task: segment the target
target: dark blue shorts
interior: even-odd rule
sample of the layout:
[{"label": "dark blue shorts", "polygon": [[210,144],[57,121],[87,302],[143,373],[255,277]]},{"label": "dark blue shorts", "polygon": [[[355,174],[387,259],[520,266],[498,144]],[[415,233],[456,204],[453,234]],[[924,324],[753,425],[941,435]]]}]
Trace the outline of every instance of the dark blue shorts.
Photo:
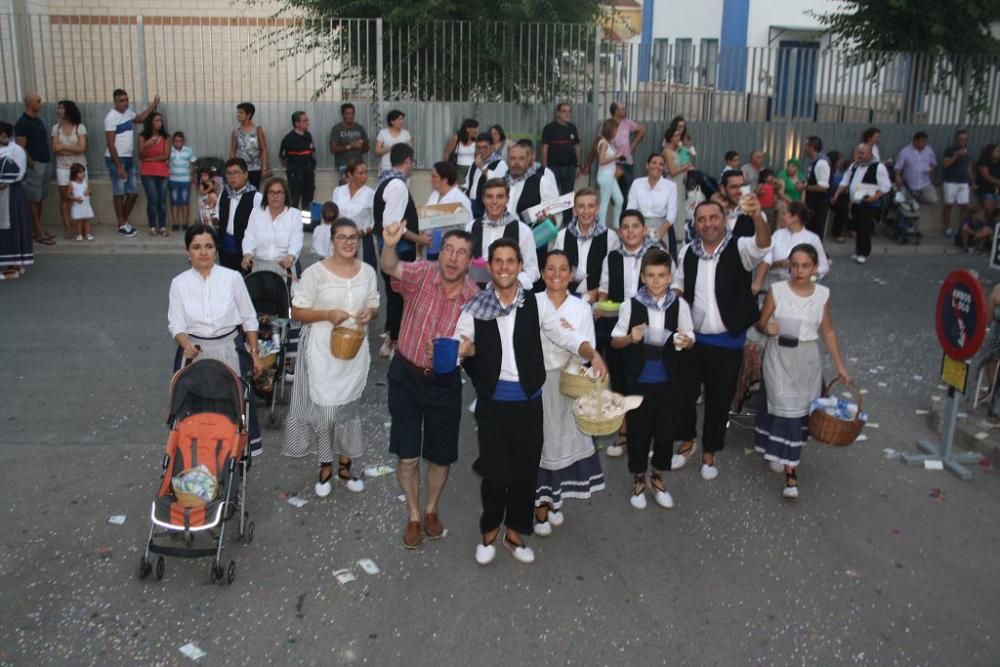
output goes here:
[{"label": "dark blue shorts", "polygon": [[448,385],[438,385],[432,376],[426,376],[401,360],[397,352],[390,364],[388,372],[388,406],[391,417],[390,452],[402,459],[412,459],[421,457],[434,464],[446,466],[457,461],[462,395],[460,372],[456,369]]},{"label": "dark blue shorts", "polygon": [[191,185],[190,181],[174,181],[170,180],[168,184],[171,205],[177,207],[187,206],[189,202],[190,196]]}]

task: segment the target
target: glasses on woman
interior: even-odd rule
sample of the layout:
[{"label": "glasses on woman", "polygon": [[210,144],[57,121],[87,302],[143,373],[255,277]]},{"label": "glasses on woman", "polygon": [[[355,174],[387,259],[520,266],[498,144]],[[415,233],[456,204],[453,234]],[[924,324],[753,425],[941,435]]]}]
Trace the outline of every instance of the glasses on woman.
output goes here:
[{"label": "glasses on woman", "polygon": [[357,235],[352,235],[338,234],[333,237],[334,241],[336,241],[345,244],[353,244],[358,242],[359,238]]},{"label": "glasses on woman", "polygon": [[284,190],[269,190],[267,193],[269,196],[284,195]]}]

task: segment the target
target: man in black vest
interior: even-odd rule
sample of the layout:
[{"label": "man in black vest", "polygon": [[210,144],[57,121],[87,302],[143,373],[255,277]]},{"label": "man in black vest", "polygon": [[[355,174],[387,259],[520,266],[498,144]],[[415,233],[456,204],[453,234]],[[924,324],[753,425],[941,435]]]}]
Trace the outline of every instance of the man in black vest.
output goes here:
[{"label": "man in black vest", "polygon": [[[551,170],[536,163],[534,145],[530,140],[522,139],[509,149],[508,155],[509,165],[507,180],[509,187],[508,211],[523,220],[523,213],[532,207],[555,200],[560,194],[555,175]],[[536,265],[543,268],[547,254],[547,243],[536,247]],[[544,284],[539,278],[534,286],[534,291],[539,292],[544,290]],[[553,219],[554,224],[559,225],[561,221]]]},{"label": "man in black vest", "polygon": [[507,210],[509,187],[503,178],[495,178],[487,181],[483,188],[484,214],[467,224],[466,229],[472,236],[473,240],[472,246],[473,258],[480,258],[488,254],[488,250],[494,241],[500,238],[507,238],[518,244],[524,261],[522,270],[517,277],[522,288],[530,289],[540,277],[534,240],[531,230],[525,223],[520,221]]},{"label": "man in black vest", "polygon": [[[694,347],[681,356],[682,406],[680,437],[685,441],[678,455],[685,460],[693,453],[696,434],[696,405],[702,384],[705,392],[702,435],[703,453],[700,472],[703,479],[712,481],[718,474],[714,455],[723,449],[729,410],[742,362],[746,333],[758,317],[757,301],[751,290],[753,273],[770,248],[771,235],[756,195],[746,195],[741,202],[743,213],[751,218],[755,236],[738,236],[727,228],[725,211],[716,201],[702,202],[695,210],[695,239],[682,250],[674,280],[674,289],[680,292],[691,307],[696,339]],[[675,461],[674,468],[684,463]]]},{"label": "man in black vest", "polygon": [[485,183],[494,178],[502,178],[506,176],[508,169],[507,164],[498,153],[494,154],[491,148],[492,137],[487,131],[478,135],[476,139],[476,153],[474,165],[467,174],[464,189],[472,204],[473,217],[479,218],[484,214],[483,194]]},{"label": "man in black vest", "polygon": [[863,143],[855,148],[855,160],[845,173],[840,185],[832,200],[835,204],[840,197],[848,196],[851,203],[851,218],[854,223],[856,251],[852,258],[859,264],[865,264],[871,252],[871,239],[882,198],[891,191],[892,184],[886,166],[873,158],[871,146]]},{"label": "man in black vest", "polygon": [[534,560],[534,552],[525,545],[523,536],[533,531],[535,486],[543,441],[543,420],[541,392],[546,376],[541,339],[542,332],[555,343],[577,355],[588,343],[574,332],[540,318],[536,296],[520,287],[518,276],[523,267],[520,247],[513,240],[502,238],[491,243],[488,254],[493,287],[480,293],[467,304],[457,323],[454,336],[460,340],[460,355],[477,392],[476,414],[479,455],[473,467],[481,477],[481,495],[483,510],[480,521],[482,540],[476,551],[476,562],[486,566],[496,555],[494,543],[506,525],[503,543],[519,562],[529,563]]},{"label": "man in black vest", "polygon": [[806,139],[805,152],[810,161],[805,192],[805,202],[813,216],[806,222],[806,228],[815,233],[823,240],[829,210],[830,198],[829,186],[831,169],[829,160],[822,150],[823,146],[821,138],[815,136],[810,136]]},{"label": "man in black vest", "polygon": [[743,173],[739,171],[730,171],[722,174],[719,191],[712,195],[711,199],[723,208],[726,218],[727,227],[737,237],[754,235],[754,225],[752,219],[741,206],[741,200],[745,195],[750,193]]},{"label": "man in black vest", "polygon": [[574,199],[573,217],[568,226],[558,233],[552,249],[564,250],[574,273],[573,279],[570,285],[570,291],[577,294],[587,302],[592,304],[597,302],[604,260],[609,252],[616,250],[620,245],[619,235],[599,221],[597,213],[599,197],[596,190],[586,187],[576,192]]},{"label": "man in black vest", "polygon": [[[396,247],[396,252],[400,260],[406,262],[415,261],[418,249],[432,244],[432,236],[429,232],[420,233],[416,206],[408,190],[407,181],[414,165],[414,150],[409,144],[402,143],[392,146],[390,152],[391,169],[380,174],[378,184],[373,197],[373,232],[381,248],[383,228],[391,223],[404,222],[406,230]],[[399,333],[403,310],[403,298],[391,288],[391,277],[383,272],[386,289],[386,336],[378,353],[381,358],[388,358],[392,355]]]},{"label": "man in black vest", "polygon": [[227,186],[218,201],[218,211],[217,222],[220,232],[220,264],[225,267],[246,274],[241,265],[243,255],[242,248],[243,239],[252,210],[261,204],[262,196],[249,181],[248,164],[241,158],[232,158],[225,163],[224,173]]}]

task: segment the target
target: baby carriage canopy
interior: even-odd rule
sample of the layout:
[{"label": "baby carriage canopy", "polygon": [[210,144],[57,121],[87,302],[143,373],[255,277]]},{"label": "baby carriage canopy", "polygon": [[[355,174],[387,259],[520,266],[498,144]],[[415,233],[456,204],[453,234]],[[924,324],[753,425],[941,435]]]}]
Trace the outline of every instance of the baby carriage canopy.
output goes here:
[{"label": "baby carriage canopy", "polygon": [[244,415],[244,405],[241,381],[235,373],[224,363],[213,359],[206,359],[189,365],[176,373],[171,383],[169,424],[192,414],[210,412],[224,415],[235,424],[242,424]]},{"label": "baby carriage canopy", "polygon": [[285,279],[277,274],[270,271],[259,271],[246,277],[245,283],[255,310],[259,314],[266,314],[274,317],[285,318],[289,317],[289,297]]}]

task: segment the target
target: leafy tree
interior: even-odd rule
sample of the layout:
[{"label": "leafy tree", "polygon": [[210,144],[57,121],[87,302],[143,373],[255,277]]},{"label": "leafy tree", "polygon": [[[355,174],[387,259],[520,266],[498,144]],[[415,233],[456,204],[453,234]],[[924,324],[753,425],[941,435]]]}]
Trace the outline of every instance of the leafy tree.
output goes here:
[{"label": "leafy tree", "polygon": [[910,89],[943,92],[941,83],[955,77],[969,97],[969,112],[974,115],[988,108],[988,78],[1000,53],[1000,41],[991,31],[991,24],[1000,21],[1000,0],[840,0],[839,9],[825,13],[809,12],[821,23],[845,41],[843,45],[854,63],[872,63],[872,80],[877,80],[879,68],[899,58],[899,52],[913,52],[926,55],[910,68]]},{"label": "leafy tree", "polygon": [[548,100],[586,87],[585,64],[592,61],[594,23],[607,0],[435,0],[408,3],[395,0],[284,0],[283,9],[309,19],[294,26],[275,28],[264,43],[287,43],[291,35],[294,46],[286,51],[287,57],[309,52],[322,74],[323,84],[316,97],[338,80],[359,87],[374,87],[377,76],[377,42],[371,22],[352,22],[346,19],[383,18],[383,58],[382,72],[385,98],[433,100]]}]

